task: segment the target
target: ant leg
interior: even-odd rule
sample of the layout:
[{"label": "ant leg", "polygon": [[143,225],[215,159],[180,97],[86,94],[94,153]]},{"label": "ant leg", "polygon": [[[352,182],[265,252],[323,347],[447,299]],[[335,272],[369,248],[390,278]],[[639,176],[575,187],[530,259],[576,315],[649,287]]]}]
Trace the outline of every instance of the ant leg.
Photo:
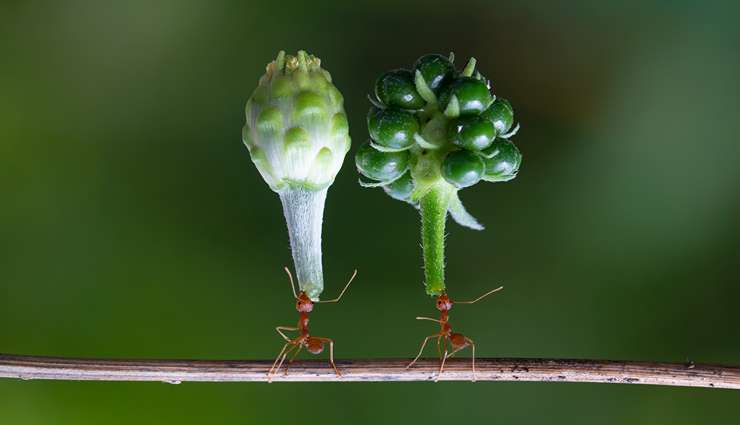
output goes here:
[{"label": "ant leg", "polygon": [[440,336],[439,334],[435,334],[433,335],[427,336],[424,340],[419,351],[417,355],[406,367],[406,369],[408,369],[415,364],[422,354],[425,347],[429,339]]},{"label": "ant leg", "polygon": [[292,340],[286,336],[282,331],[296,331],[300,329],[296,327],[279,326],[275,328],[278,334],[279,333],[280,334],[282,338],[289,342]]},{"label": "ant leg", "polygon": [[277,374],[279,370],[282,366],[286,358],[294,349],[299,348],[300,348],[300,344],[295,344],[290,348],[286,351],[283,354],[278,364],[273,373],[273,376]]},{"label": "ant leg", "polygon": [[286,349],[290,344],[291,343],[288,343],[284,344],[281,350],[275,360],[271,368],[269,369],[267,374],[268,378],[268,382],[272,382],[271,381],[273,374],[273,372],[279,360],[283,355]]},{"label": "ant leg", "polygon": [[460,346],[453,350],[447,357],[448,359],[453,357],[456,353],[470,345],[472,352],[472,381],[474,382],[476,381],[475,376],[476,372],[475,365],[475,344],[473,340],[465,336],[466,345]]},{"label": "ant leg", "polygon": [[352,275],[346,285],[338,296],[337,298],[329,300],[321,301],[317,301],[317,303],[335,303],[339,302],[346,291],[356,276],[357,274],[357,270],[354,270],[353,274]]},{"label": "ant leg", "polygon": [[334,341],[330,339],[329,338],[330,354],[330,362],[336,373],[337,377],[341,377],[342,376],[336,365],[334,361],[334,353],[333,355]]},{"label": "ant leg", "polygon": [[334,344],[334,340],[330,339],[331,338],[319,337],[313,337],[318,340],[329,343],[329,358],[330,364],[333,368],[337,376],[337,377],[341,377],[342,375],[338,369],[334,361],[334,350],[333,352]]},{"label": "ant leg", "polygon": [[441,342],[442,335],[439,335],[437,339],[437,343],[438,353],[439,358],[441,359],[442,355],[440,342]]},{"label": "ant leg", "polygon": [[[449,337],[447,336],[443,336],[442,343],[443,343],[444,353],[444,357],[448,356],[447,355],[448,349],[447,344]],[[444,363],[443,359],[442,361],[443,356],[441,355],[440,356],[440,360]]]},{"label": "ant leg", "polygon": [[285,365],[284,371],[284,375],[287,376],[290,365],[291,365],[297,356],[301,351],[303,347],[302,345],[299,345],[297,350],[293,353],[291,357]]},{"label": "ant leg", "polygon": [[458,347],[448,354],[447,358],[449,359],[453,357],[456,353],[466,347]]},{"label": "ant leg", "polygon": [[290,269],[286,266],[285,265],[284,269],[287,274],[288,275],[294,297],[296,300],[298,297],[298,296],[295,289],[295,286],[292,274],[291,275]]},{"label": "ant leg", "polygon": [[416,320],[426,320],[433,321],[438,323],[442,323],[441,322],[440,320],[428,317],[416,317]]},{"label": "ant leg", "polygon": [[434,381],[437,382],[439,378],[443,372],[445,363],[448,356],[447,341],[447,337],[445,337],[444,342],[445,347],[444,350],[444,354],[442,358],[440,368],[437,376]]},{"label": "ant leg", "polygon": [[473,304],[494,293],[499,291],[503,289],[503,285],[499,287],[489,291],[475,299],[471,301],[455,301],[455,304]]},{"label": "ant leg", "polygon": [[472,382],[476,382],[476,376],[475,378],[476,373],[475,362],[475,344],[473,340],[467,337],[465,337],[466,342],[471,345],[472,353]]}]

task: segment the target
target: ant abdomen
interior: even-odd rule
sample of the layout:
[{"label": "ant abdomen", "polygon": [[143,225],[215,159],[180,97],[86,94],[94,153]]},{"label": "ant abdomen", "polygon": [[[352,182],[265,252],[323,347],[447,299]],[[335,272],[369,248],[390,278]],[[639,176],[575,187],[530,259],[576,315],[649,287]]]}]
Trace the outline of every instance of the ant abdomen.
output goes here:
[{"label": "ant abdomen", "polygon": [[306,350],[313,354],[320,354],[324,349],[324,342],[318,339],[314,338],[309,338],[306,342]]},{"label": "ant abdomen", "polygon": [[454,348],[462,347],[468,345],[468,343],[464,335],[459,333],[452,333],[449,338]]}]

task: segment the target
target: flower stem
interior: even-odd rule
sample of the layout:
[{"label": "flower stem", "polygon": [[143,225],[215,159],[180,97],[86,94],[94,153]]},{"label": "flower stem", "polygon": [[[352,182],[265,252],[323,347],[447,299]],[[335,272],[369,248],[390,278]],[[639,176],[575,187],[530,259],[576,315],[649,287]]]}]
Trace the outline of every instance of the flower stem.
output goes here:
[{"label": "flower stem", "polygon": [[420,199],[420,206],[422,225],[422,239],[425,275],[425,282],[426,292],[430,295],[437,295],[445,291],[445,278],[444,274],[445,262],[444,251],[445,227],[448,208],[453,190],[441,184],[436,185]]},{"label": "flower stem", "polygon": [[328,188],[316,191],[299,188],[290,188],[279,193],[288,229],[293,258],[300,290],[305,292],[312,300],[317,301],[323,289],[323,278],[321,240],[324,206]]}]

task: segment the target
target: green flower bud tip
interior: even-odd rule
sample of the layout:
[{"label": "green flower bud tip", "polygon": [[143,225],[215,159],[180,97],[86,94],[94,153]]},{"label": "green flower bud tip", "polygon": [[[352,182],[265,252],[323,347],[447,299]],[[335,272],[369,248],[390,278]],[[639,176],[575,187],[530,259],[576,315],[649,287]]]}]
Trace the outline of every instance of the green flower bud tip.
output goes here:
[{"label": "green flower bud tip", "polygon": [[246,122],[242,133],[243,141],[248,148],[254,162],[263,178],[274,191],[279,192],[289,187],[311,190],[319,190],[331,185],[342,164],[350,145],[347,121],[343,106],[343,97],[332,83],[330,74],[322,68],[320,59],[303,51],[294,56],[280,52],[275,60],[268,64],[258,86],[250,97],[245,108]]},{"label": "green flower bud tip", "polygon": [[419,125],[415,116],[408,112],[394,108],[380,109],[375,107],[371,107],[368,113],[367,120],[368,129],[371,137],[376,144],[389,150],[404,150],[410,148],[414,143],[414,135],[418,133],[419,129]]},{"label": "green flower bud tip", "polygon": [[464,150],[449,153],[443,163],[442,170],[442,174],[445,180],[454,186],[459,189],[474,185],[480,181],[485,171],[485,165],[481,157],[474,153]]},{"label": "green flower bud tip", "polygon": [[288,230],[299,287],[313,300],[317,300],[323,289],[321,238],[324,206],[328,188],[333,182],[350,147],[348,125],[341,94],[333,84],[330,74],[322,68],[320,59],[301,50],[295,55],[287,55],[282,50],[275,60],[268,64],[265,72],[245,106],[246,123],[242,130],[242,138],[256,167],[271,189],[280,195]]}]

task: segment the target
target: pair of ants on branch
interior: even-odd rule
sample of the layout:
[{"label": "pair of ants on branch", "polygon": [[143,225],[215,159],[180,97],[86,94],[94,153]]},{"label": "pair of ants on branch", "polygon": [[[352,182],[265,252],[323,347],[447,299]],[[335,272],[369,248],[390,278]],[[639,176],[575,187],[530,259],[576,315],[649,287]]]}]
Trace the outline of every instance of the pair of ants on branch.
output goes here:
[{"label": "pair of ants on branch", "polygon": [[[338,377],[342,376],[334,361],[334,340],[330,338],[311,336],[309,332],[309,315],[317,303],[338,303],[358,273],[356,269],[338,296],[334,299],[322,301],[314,301],[303,291],[297,293],[291,271],[286,266],[284,269],[288,275],[296,302],[296,309],[300,315],[296,327],[280,326],[276,327],[277,333],[286,341],[268,372],[267,376],[269,383],[285,363],[284,373],[287,375],[289,367],[303,348],[313,354],[319,354],[323,352],[325,344],[329,344],[329,362]],[[455,304],[473,304],[494,293],[503,290],[502,286],[487,292],[472,301],[454,301],[444,292],[437,296],[436,309],[440,311],[440,318],[436,319],[429,317],[416,317],[417,320],[426,320],[436,322],[441,326],[439,332],[428,336],[424,339],[417,355],[405,368],[410,369],[421,356],[429,340],[436,338],[440,364],[439,370],[435,378],[435,383],[444,371],[445,362],[464,348],[471,347],[472,353],[472,380],[475,381],[475,344],[473,340],[460,333],[453,332],[449,320],[449,312]],[[286,336],[285,331],[297,331],[298,335],[293,338]],[[284,362],[290,356],[287,363]]]}]

